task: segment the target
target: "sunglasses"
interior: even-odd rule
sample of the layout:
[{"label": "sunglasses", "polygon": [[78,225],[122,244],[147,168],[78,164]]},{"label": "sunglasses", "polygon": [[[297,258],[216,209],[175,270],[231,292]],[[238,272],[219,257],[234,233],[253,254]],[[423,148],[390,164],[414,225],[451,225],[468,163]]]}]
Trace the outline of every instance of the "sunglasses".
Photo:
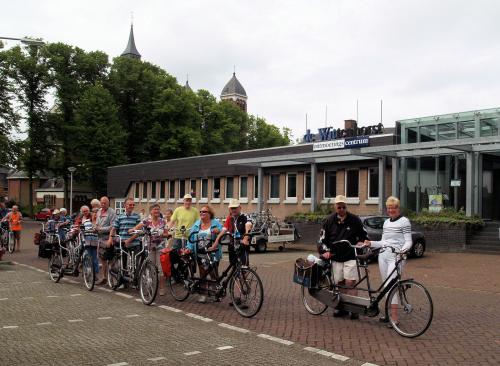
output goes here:
[{"label": "sunglasses", "polygon": [[200,214],[204,213],[208,213],[209,211],[200,210],[199,212]]},{"label": "sunglasses", "polygon": [[347,206],[337,206],[336,208],[337,210],[342,209],[344,209],[345,211],[346,207]]}]

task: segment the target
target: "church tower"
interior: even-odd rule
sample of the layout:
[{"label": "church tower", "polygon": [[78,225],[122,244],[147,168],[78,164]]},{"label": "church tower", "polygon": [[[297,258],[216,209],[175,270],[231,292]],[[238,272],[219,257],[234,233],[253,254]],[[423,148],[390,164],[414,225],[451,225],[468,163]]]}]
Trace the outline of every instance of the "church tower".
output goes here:
[{"label": "church tower", "polygon": [[121,55],[121,56],[126,57],[138,59],[140,60],[141,56],[136,47],[134,37],[133,28],[133,24],[131,24],[130,32],[129,37],[128,43],[126,47],[126,48]]},{"label": "church tower", "polygon": [[220,96],[221,100],[226,100],[230,101],[234,103],[242,110],[246,112],[247,110],[247,100],[248,98],[245,90],[235,75],[235,72],[233,72],[233,76],[225,86],[222,91]]}]

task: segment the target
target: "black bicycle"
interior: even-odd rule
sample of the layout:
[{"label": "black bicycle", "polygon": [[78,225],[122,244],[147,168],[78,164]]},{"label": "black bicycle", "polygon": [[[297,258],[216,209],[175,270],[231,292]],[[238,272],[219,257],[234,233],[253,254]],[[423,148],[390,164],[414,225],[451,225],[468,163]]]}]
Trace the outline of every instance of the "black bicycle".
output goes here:
[{"label": "black bicycle", "polygon": [[[56,232],[47,232],[47,239],[52,245],[52,253],[49,259],[48,267],[49,271],[49,275],[52,280],[57,283],[64,275],[68,275],[78,277],[80,272],[80,264],[81,264],[84,283],[87,290],[92,291],[95,284],[95,271],[91,253],[86,249],[90,244],[86,242],[85,237],[94,237],[97,241],[97,233],[93,230],[85,230],[83,224],[76,235],[61,243],[59,236]],[[67,236],[69,229],[64,229]]]},{"label": "black bicycle", "polygon": [[[387,246],[379,249],[380,251],[389,250],[396,254],[396,264],[394,269],[377,290],[371,288],[368,269],[368,258],[374,253],[369,251],[363,254],[358,254],[356,249],[362,249],[361,247],[353,246],[346,240],[340,240],[330,245],[349,245],[355,248],[359,279],[353,287],[335,284],[332,272],[332,265],[331,260],[323,258],[317,263],[313,264],[300,259],[296,261],[294,276],[294,282],[301,285],[301,296],[304,307],[311,314],[320,316],[328,307],[373,317],[379,315],[379,304],[387,294],[385,305],[385,317],[396,332],[405,337],[413,338],[422,335],[430,326],[433,316],[433,304],[431,296],[425,287],[412,279],[401,279],[401,272],[402,263],[406,258],[406,253],[397,252],[393,247]],[[355,296],[341,292],[341,289],[355,289],[367,293],[368,297]],[[321,252],[326,252],[330,249],[323,244],[319,247]],[[365,279],[367,283],[367,288],[358,287]],[[361,277],[361,268],[365,273]]]},{"label": "black bicycle", "polygon": [[7,221],[2,221],[0,225],[0,246],[1,246],[7,249],[9,253],[13,253],[15,249],[15,238],[14,233],[9,227],[9,222]]},{"label": "black bicycle", "polygon": [[[244,249],[238,238],[234,238],[234,234],[226,233],[221,237],[220,244],[233,246],[236,254],[237,260],[226,268],[220,276],[218,272],[218,264],[214,259],[213,254],[214,250],[209,249],[213,242],[213,238],[198,238],[198,232],[192,232],[188,240],[196,245],[196,256],[189,254],[180,254],[179,264],[173,274],[167,280],[170,292],[176,301],[185,301],[190,294],[205,294],[219,301],[226,296],[228,287],[230,298],[235,309],[241,316],[249,318],[255,316],[260,310],[263,302],[264,294],[262,282],[255,270],[244,265],[241,259],[241,254]],[[204,269],[202,277],[196,275],[196,266],[198,261]]]},{"label": "black bicycle", "polygon": [[143,236],[138,247],[126,250],[123,246],[121,237],[117,235],[114,236],[118,243],[118,246],[114,245],[114,257],[108,263],[108,284],[111,289],[115,290],[122,285],[130,284],[139,290],[142,301],[145,305],[149,305],[153,303],[156,297],[158,288],[158,269],[155,263],[151,259],[149,254],[151,246],[151,236],[156,234],[148,228],[144,228],[144,230],[135,230],[131,232],[132,235]]}]

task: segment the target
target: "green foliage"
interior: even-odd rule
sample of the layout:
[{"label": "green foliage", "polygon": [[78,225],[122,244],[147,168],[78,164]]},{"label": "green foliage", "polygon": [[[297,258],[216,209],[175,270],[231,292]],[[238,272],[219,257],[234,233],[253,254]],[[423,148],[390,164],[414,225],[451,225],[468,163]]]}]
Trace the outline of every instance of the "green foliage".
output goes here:
[{"label": "green foliage", "polygon": [[312,212],[297,212],[286,218],[286,222],[288,220],[299,222],[306,222],[321,223],[332,213],[329,205],[321,205],[316,211]]},{"label": "green foliage", "polygon": [[472,216],[466,216],[464,209],[457,211],[451,208],[444,208],[438,213],[429,212],[428,209],[424,209],[418,214],[411,211],[406,211],[404,214],[410,219],[412,223],[428,226],[427,225],[433,226],[442,224],[451,225],[461,225],[484,226],[484,222],[481,217],[476,215]]}]

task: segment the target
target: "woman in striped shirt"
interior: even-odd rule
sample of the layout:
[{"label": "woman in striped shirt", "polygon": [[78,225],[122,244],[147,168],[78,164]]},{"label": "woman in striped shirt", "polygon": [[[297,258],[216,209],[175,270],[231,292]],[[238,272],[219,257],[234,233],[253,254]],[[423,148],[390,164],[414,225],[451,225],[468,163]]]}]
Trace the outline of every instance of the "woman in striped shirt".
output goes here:
[{"label": "woman in striped shirt", "polygon": [[[365,245],[375,248],[390,247],[394,248],[395,253],[389,248],[380,253],[378,260],[382,281],[385,281],[390,274],[394,270],[397,258],[397,253],[410,251],[412,244],[411,225],[409,219],[401,215],[400,210],[400,202],[398,198],[391,196],[386,200],[386,206],[389,217],[384,223],[382,237],[380,241],[365,241]],[[397,297],[394,297],[391,307],[391,314],[393,319],[397,319]],[[385,316],[379,319],[383,322],[389,322]],[[396,272],[394,272],[391,277],[396,276]],[[401,266],[405,263],[401,261]]]}]

